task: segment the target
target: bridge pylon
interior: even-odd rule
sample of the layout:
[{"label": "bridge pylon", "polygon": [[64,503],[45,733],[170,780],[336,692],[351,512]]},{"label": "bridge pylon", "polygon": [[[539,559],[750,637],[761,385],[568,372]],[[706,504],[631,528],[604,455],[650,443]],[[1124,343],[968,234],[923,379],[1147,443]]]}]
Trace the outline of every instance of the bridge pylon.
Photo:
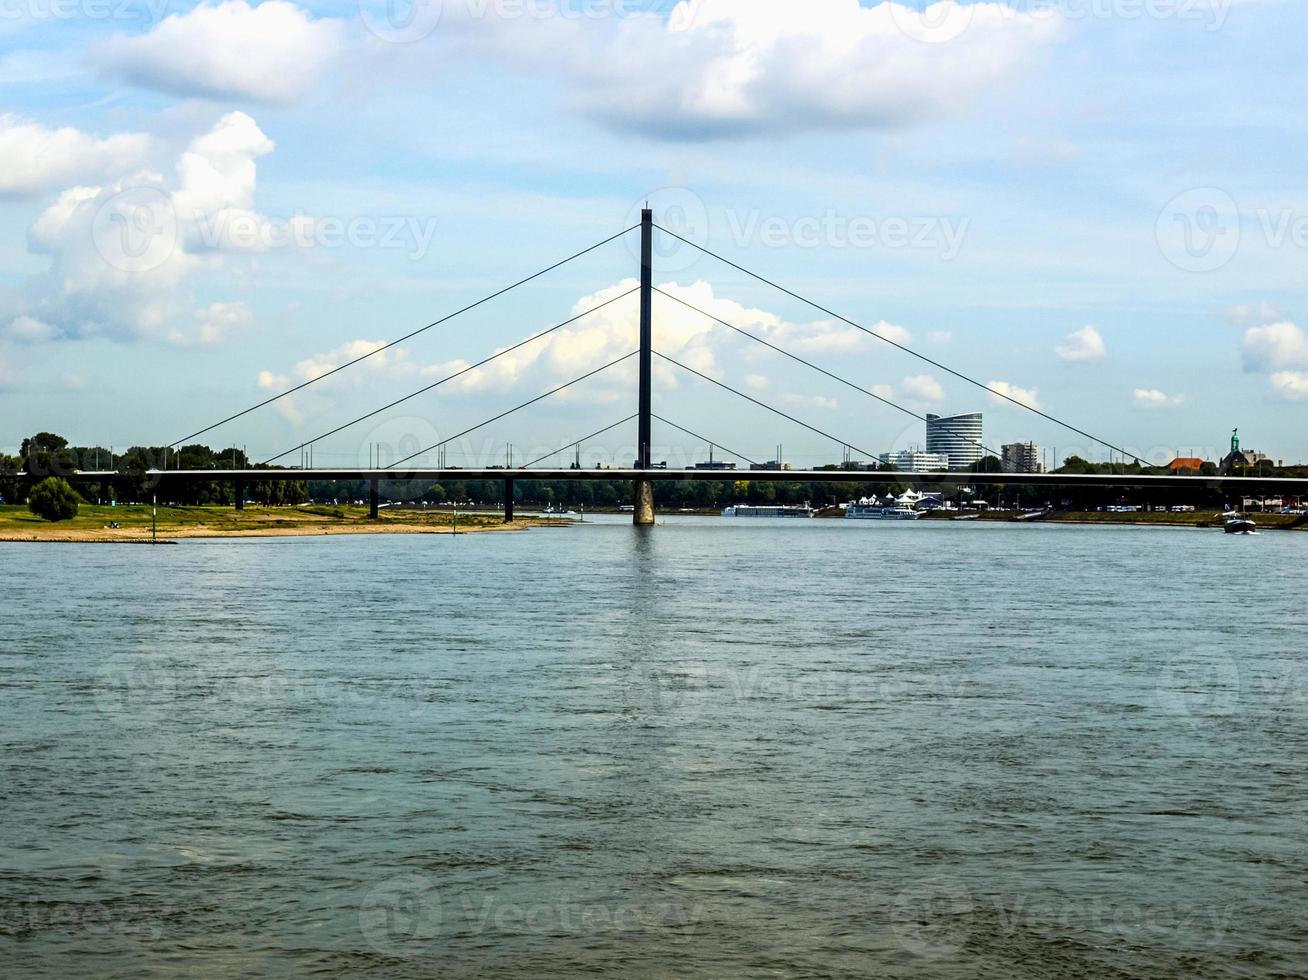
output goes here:
[{"label": "bridge pylon", "polygon": [[[635,469],[646,470],[651,469],[652,361],[652,261],[653,211],[645,207],[641,213],[641,255],[639,353],[638,432],[638,455]],[[637,526],[652,526],[655,522],[653,481],[637,479],[633,486],[634,513],[632,522]]]}]

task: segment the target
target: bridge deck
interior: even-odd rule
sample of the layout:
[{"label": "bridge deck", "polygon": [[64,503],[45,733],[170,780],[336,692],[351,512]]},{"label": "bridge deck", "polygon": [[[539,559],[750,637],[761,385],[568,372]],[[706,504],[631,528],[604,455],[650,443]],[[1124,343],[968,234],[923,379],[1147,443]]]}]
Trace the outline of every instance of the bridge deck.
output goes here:
[{"label": "bridge deck", "polygon": [[[660,482],[701,480],[716,481],[883,483],[908,483],[946,487],[980,485],[1151,487],[1161,488],[1221,488],[1236,491],[1308,494],[1308,478],[1100,474],[1046,474],[800,470],[764,471],[760,470],[608,469],[445,469],[308,469],[194,470],[148,471],[148,476],[160,485],[181,481],[328,481],[415,480],[436,482],[482,480],[605,481],[651,480]],[[78,479],[108,480],[120,475],[113,471],[81,471],[73,475]]]}]

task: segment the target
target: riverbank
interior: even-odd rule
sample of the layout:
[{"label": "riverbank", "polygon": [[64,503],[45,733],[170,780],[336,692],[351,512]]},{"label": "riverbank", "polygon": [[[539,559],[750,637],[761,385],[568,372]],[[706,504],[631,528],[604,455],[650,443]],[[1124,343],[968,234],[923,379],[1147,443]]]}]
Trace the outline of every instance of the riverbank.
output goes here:
[{"label": "riverbank", "polygon": [[[1019,515],[1013,512],[1000,512],[968,513],[968,517],[979,521],[1013,523],[1042,523],[1209,528],[1221,528],[1224,522],[1221,513],[1212,511],[1185,513],[1161,512],[1141,512],[1056,511],[1036,517]],[[1308,530],[1308,515],[1269,514],[1250,514],[1260,530]],[[930,520],[947,520],[961,516],[957,511],[930,513],[923,518]]]},{"label": "riverbank", "polygon": [[[376,534],[452,534],[455,530],[455,516],[451,511],[383,509],[376,520],[369,519],[367,507],[310,505],[301,507],[248,507],[240,512],[230,507],[158,507],[156,528],[158,541],[198,538],[268,537]],[[93,506],[83,505],[75,519],[57,523],[46,522],[19,506],[0,506],[0,542],[141,543],[154,540],[150,505]],[[564,526],[571,522],[527,517],[505,525],[499,515],[458,513],[457,533],[480,533]]]}]

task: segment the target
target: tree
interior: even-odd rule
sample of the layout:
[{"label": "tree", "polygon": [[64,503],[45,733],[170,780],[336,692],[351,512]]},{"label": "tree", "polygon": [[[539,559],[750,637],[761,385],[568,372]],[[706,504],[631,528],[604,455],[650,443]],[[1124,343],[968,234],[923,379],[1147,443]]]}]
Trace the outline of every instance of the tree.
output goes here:
[{"label": "tree", "polygon": [[0,502],[12,504],[17,501],[21,501],[21,485],[18,476],[21,472],[21,460],[0,453]]},{"label": "tree", "polygon": [[79,496],[63,478],[49,477],[34,487],[29,495],[28,505],[31,512],[37,516],[52,522],[69,520],[77,516],[80,502]]},{"label": "tree", "polygon": [[23,440],[20,453],[27,473],[35,476],[60,475],[71,475],[77,467],[76,461],[68,448],[68,440],[59,435],[47,432],[42,432]]}]

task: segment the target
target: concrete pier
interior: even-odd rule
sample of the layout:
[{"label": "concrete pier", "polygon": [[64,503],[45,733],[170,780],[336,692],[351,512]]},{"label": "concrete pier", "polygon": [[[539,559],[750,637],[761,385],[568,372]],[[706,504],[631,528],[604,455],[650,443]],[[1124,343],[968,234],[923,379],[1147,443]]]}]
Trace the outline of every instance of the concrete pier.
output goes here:
[{"label": "concrete pier", "polygon": [[635,480],[634,485],[634,507],[633,524],[637,526],[653,526],[655,522],[655,510],[653,482],[648,480]]},{"label": "concrete pier", "polygon": [[370,482],[370,496],[369,515],[370,519],[378,519],[379,515],[379,479],[372,479]]},{"label": "concrete pier", "polygon": [[234,483],[235,510],[240,511],[244,509],[245,493],[245,482],[242,480],[236,480]]},{"label": "concrete pier", "polygon": [[504,523],[509,524],[513,522],[515,518],[514,505],[514,481],[507,478],[504,482]]}]

